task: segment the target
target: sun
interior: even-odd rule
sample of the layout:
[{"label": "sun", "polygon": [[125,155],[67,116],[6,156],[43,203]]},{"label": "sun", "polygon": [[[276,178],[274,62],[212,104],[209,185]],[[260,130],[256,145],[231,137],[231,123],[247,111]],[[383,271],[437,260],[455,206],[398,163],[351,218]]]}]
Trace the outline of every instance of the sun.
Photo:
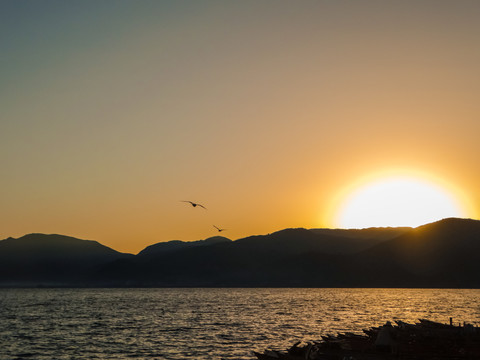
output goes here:
[{"label": "sun", "polygon": [[339,209],[337,214],[336,225],[343,228],[389,227],[406,226],[415,227],[449,217],[466,217],[466,213],[457,200],[447,189],[435,183],[425,179],[407,176],[393,176],[378,179],[359,186],[348,194]]}]

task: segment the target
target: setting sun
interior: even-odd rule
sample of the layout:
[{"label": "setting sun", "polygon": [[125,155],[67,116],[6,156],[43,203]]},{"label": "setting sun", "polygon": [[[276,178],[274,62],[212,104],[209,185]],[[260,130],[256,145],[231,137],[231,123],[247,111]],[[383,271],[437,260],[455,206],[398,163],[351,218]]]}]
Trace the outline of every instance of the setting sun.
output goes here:
[{"label": "setting sun", "polygon": [[409,226],[414,227],[448,217],[466,217],[465,212],[453,195],[443,188],[436,184],[425,180],[413,177],[387,177],[360,186],[349,194],[339,210],[337,217],[337,225],[344,228],[382,227],[391,226]]}]

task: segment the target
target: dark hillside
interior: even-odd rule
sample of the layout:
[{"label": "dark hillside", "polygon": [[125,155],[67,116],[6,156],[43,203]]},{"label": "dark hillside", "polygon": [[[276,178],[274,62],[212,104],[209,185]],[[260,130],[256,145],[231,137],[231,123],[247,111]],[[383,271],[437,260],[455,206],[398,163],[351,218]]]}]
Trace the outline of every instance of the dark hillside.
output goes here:
[{"label": "dark hillside", "polygon": [[193,241],[187,242],[178,240],[174,240],[166,242],[162,242],[151,245],[141,251],[138,255],[143,256],[152,256],[184,250],[188,248],[195,247],[208,246],[220,243],[231,242],[231,240],[225,237],[220,236],[216,236],[203,240]]},{"label": "dark hillside", "polygon": [[382,264],[387,263],[413,275],[423,286],[456,287],[480,287],[480,221],[468,219],[449,218],[422,226],[395,239],[378,245],[359,254],[359,258],[365,263],[378,267]]},{"label": "dark hillside", "polygon": [[95,241],[79,239],[61,235],[29,234],[17,239],[11,238],[0,241],[0,284],[30,283],[34,284],[45,283],[67,283],[79,281],[87,271],[91,271],[100,264],[112,261],[116,259],[133,256],[129,254],[122,254]]},{"label": "dark hillside", "polygon": [[266,235],[251,236],[234,241],[221,237],[217,237],[191,242],[174,241],[155,244],[145,249],[136,256],[119,253],[94,241],[81,240],[59,235],[31,234],[18,239],[7,239],[0,242],[0,285],[4,285],[104,286],[189,287],[428,287],[453,287],[480,288],[480,221],[451,218],[411,229],[325,230],[287,229]]}]

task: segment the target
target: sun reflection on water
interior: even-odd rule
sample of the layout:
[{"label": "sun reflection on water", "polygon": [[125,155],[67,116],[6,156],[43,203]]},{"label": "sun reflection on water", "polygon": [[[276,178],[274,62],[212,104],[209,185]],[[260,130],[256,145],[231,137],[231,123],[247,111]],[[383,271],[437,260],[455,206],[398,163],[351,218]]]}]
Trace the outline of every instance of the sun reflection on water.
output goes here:
[{"label": "sun reflection on water", "polygon": [[360,332],[365,328],[398,319],[409,322],[424,318],[447,323],[450,316],[460,323],[464,321],[480,324],[480,290],[392,289],[36,289],[2,289],[0,293],[2,309],[0,313],[0,339],[9,339],[0,345],[0,358],[14,358],[26,353],[36,359],[95,359],[123,359],[127,357],[142,359],[162,358],[173,359],[253,359],[252,350],[262,350],[266,348],[285,349],[297,341],[319,340],[321,335],[347,331]]}]

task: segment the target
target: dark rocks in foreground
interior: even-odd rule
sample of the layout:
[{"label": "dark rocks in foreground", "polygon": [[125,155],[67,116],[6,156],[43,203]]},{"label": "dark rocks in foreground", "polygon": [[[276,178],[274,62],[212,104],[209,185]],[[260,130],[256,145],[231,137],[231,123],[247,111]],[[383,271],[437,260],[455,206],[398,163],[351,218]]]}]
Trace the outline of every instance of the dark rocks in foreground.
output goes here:
[{"label": "dark rocks in foreground", "polygon": [[480,328],[467,324],[455,326],[451,323],[448,325],[423,319],[413,325],[398,320],[394,326],[389,322],[382,326],[365,329],[363,334],[347,333],[323,336],[321,341],[304,344],[296,343],[289,349],[285,351],[267,350],[263,353],[253,353],[260,360],[342,360],[346,359],[365,360],[388,360],[392,359],[413,360],[471,360],[480,358]]}]

